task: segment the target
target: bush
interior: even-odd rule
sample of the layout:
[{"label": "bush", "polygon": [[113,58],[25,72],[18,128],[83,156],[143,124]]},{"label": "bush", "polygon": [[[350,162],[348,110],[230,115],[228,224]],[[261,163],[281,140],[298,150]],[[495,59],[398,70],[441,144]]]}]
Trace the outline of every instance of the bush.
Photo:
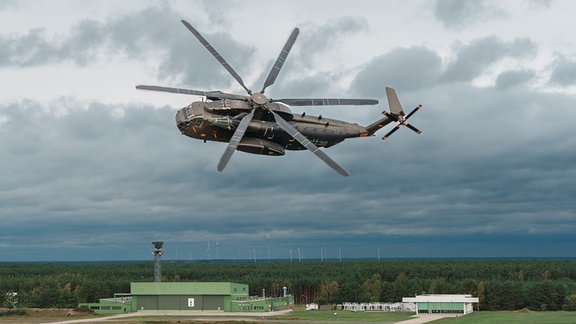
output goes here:
[{"label": "bush", "polygon": [[573,293],[565,297],[564,303],[562,308],[566,311],[576,311],[576,293]]},{"label": "bush", "polygon": [[26,310],[22,309],[8,309],[10,310],[0,311],[0,316],[7,316],[18,315],[20,316],[27,315]]}]

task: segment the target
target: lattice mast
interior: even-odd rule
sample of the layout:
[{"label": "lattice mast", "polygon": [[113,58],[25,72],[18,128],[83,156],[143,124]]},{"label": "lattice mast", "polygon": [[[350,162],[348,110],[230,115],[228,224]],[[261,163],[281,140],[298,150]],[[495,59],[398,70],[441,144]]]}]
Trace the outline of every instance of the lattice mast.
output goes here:
[{"label": "lattice mast", "polygon": [[163,255],[164,251],[162,250],[163,242],[161,241],[156,241],[151,243],[154,245],[153,255],[154,257],[154,281],[157,282],[161,282],[161,256]]}]

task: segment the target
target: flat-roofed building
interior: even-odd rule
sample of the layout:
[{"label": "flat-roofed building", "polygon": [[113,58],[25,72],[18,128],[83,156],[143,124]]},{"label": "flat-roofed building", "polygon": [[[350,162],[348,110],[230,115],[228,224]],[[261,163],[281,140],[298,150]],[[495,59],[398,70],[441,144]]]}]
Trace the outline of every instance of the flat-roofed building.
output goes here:
[{"label": "flat-roofed building", "polygon": [[124,313],[142,311],[156,311],[161,312],[165,311],[218,312],[256,312],[275,311],[292,308],[294,301],[292,295],[287,295],[274,297],[270,296],[249,296],[249,288],[247,284],[224,282],[131,282],[131,293],[117,294],[114,298],[100,299],[100,303],[84,303],[80,305],[91,309],[97,313],[106,314]]},{"label": "flat-roofed building", "polygon": [[416,303],[416,314],[460,314],[465,315],[473,312],[473,304],[479,302],[478,298],[471,295],[434,294],[428,294],[424,295],[418,295],[415,297],[405,297],[401,300],[406,303]]}]

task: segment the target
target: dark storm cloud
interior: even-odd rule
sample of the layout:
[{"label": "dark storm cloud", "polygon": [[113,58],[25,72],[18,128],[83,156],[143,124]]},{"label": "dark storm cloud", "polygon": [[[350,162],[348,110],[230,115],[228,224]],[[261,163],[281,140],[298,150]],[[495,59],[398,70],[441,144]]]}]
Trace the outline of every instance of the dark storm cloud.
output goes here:
[{"label": "dark storm cloud", "polygon": [[553,85],[566,86],[570,86],[576,84],[576,61],[560,56],[555,59],[552,65],[552,70],[550,78],[549,83]]},{"label": "dark storm cloud", "polygon": [[503,12],[492,4],[488,4],[486,0],[437,0],[435,6],[434,15],[446,28],[458,28],[475,23],[479,21],[503,15]]},{"label": "dark storm cloud", "polygon": [[[497,89],[441,84],[432,89],[420,90],[415,94],[424,102],[424,108],[413,117],[412,123],[425,131],[418,136],[404,128],[382,145],[382,158],[365,159],[365,168],[372,170],[381,169],[386,200],[410,206],[410,212],[399,212],[408,230],[416,223],[421,230],[442,231],[437,225],[462,233],[470,231],[476,233],[519,231],[568,231],[574,227],[575,206],[567,197],[576,190],[574,184],[563,175],[572,175],[576,171],[569,161],[576,158],[568,148],[576,139],[569,131],[569,121],[564,120],[561,125],[542,123],[550,113],[572,116],[570,97],[540,94],[526,87],[516,87],[505,92]],[[554,201],[556,196],[562,203],[555,212],[534,206],[533,201]],[[387,219],[387,212],[395,213],[394,203],[390,203],[383,209]],[[373,156],[367,149],[357,154]],[[404,104],[413,95],[400,97]],[[392,231],[399,228],[389,225],[384,227]],[[364,179],[368,184],[375,180]]]},{"label": "dark storm cloud", "polygon": [[495,36],[491,36],[473,40],[468,45],[463,45],[455,51],[455,58],[448,64],[443,79],[447,81],[470,81],[478,76],[493,64],[507,58],[520,59],[532,57],[537,53],[537,45],[532,41],[528,39],[517,39],[507,42]]},{"label": "dark storm cloud", "polygon": [[[71,100],[60,100],[47,107],[28,101],[2,107],[2,137],[8,140],[2,142],[0,150],[12,159],[2,159],[2,176],[1,195],[3,226],[9,234],[2,238],[3,242],[20,246],[50,241],[57,245],[82,245],[114,239],[120,242],[167,233],[183,241],[215,235],[225,238],[264,235],[269,232],[276,232],[286,225],[290,234],[296,232],[294,225],[323,223],[320,218],[315,222],[306,222],[307,215],[293,215],[317,202],[345,204],[348,199],[337,193],[313,194],[310,198],[289,192],[282,184],[272,188],[262,182],[281,168],[299,182],[300,189],[310,190],[310,174],[334,176],[328,168],[320,167],[307,171],[278,159],[269,160],[271,169],[263,170],[258,160],[237,153],[227,174],[221,175],[215,171],[216,160],[224,145],[205,145],[200,142],[184,141],[173,125],[173,110],[82,103]],[[32,230],[38,234],[34,243],[17,240],[22,231]],[[294,206],[278,214],[279,202]],[[280,174],[275,178],[279,181],[289,182],[288,176]],[[306,160],[321,164],[311,153]],[[99,236],[91,236],[90,231],[107,233]],[[83,239],[87,234],[94,239],[89,242]],[[279,219],[262,216],[277,214]],[[260,183],[250,183],[250,179],[257,179]],[[262,199],[246,199],[246,197],[261,197]],[[307,231],[299,231],[301,236]]]},{"label": "dark storm cloud", "polygon": [[[333,250],[341,243],[346,247],[387,242],[408,248],[408,242],[420,242],[448,235],[475,237],[479,235],[565,235],[576,228],[576,208],[571,198],[576,192],[572,179],[576,174],[572,161],[576,158],[569,148],[576,145],[576,137],[569,132],[570,98],[523,92],[518,93],[462,86],[457,90],[444,85],[433,91],[418,91],[428,103],[412,122],[426,131],[420,136],[404,128],[385,143],[374,137],[345,143],[326,152],[352,172],[351,178],[341,178],[309,152],[291,152],[281,159],[237,153],[223,174],[216,173],[215,164],[225,145],[191,140],[180,136],[173,125],[173,110],[162,108],[93,104],[64,99],[45,106],[27,100],[0,108],[1,153],[12,157],[0,161],[0,200],[5,233],[0,244],[13,250],[33,248],[40,251],[45,244],[100,255],[97,248],[114,250],[113,241],[131,250],[154,239],[169,240],[175,247],[196,246],[195,257],[205,257],[206,242],[218,240],[231,258],[238,253],[232,246],[253,247],[271,246],[278,254],[298,245],[310,251],[325,243]],[[542,123],[551,112],[566,117],[552,125]],[[32,242],[25,236],[27,232],[38,233]],[[416,243],[419,253],[429,253]]]}]

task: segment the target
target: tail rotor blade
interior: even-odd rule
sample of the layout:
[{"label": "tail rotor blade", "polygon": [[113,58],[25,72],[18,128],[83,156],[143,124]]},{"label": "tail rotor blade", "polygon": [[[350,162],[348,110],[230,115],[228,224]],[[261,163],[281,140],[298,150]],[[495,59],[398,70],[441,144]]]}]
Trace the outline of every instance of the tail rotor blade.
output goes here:
[{"label": "tail rotor blade", "polygon": [[383,135],[382,139],[385,140],[389,137],[401,127],[398,125],[396,126],[389,132],[384,136]]},{"label": "tail rotor blade", "polygon": [[396,116],[386,111],[384,111],[383,114],[390,119],[395,122],[399,122],[399,118]]},{"label": "tail rotor blade", "polygon": [[418,134],[420,134],[423,132],[421,131],[415,127],[407,123],[404,124],[404,125],[413,131]]},{"label": "tail rotor blade", "polygon": [[295,128],[287,122],[280,116],[272,110],[269,110],[273,115],[278,125],[292,137],[322,160],[329,166],[340,174],[344,176],[349,176],[349,173],[334,161],[327,155],[311,142]]},{"label": "tail rotor blade", "polygon": [[422,107],[423,106],[419,104],[419,105],[414,108],[405,118],[405,120],[409,119],[410,117]]},{"label": "tail rotor blade", "polygon": [[294,44],[299,33],[299,29],[295,28],[287,41],[278,57],[269,74],[260,93],[264,93],[266,88],[274,83],[293,45]]},{"label": "tail rotor blade", "polygon": [[236,80],[247,92],[249,95],[253,92],[246,87],[242,79],[230,65],[226,61],[210,43],[192,26],[186,21],[182,19],[181,23],[182,22],[187,28],[214,57],[218,60],[221,64]]},{"label": "tail rotor blade", "polygon": [[227,147],[220,160],[217,168],[219,172],[222,172],[226,166],[241,140],[242,139],[247,128],[254,115],[254,109],[248,114],[242,118]]},{"label": "tail rotor blade", "polygon": [[392,88],[386,87],[386,92],[390,109],[390,112],[384,111],[383,114],[391,120],[397,123],[395,127],[384,136],[381,138],[384,140],[388,138],[400,128],[400,126],[405,126],[413,131],[418,134],[422,132],[415,127],[407,123],[407,120],[423,106],[421,105],[416,106],[408,115],[404,116],[404,112],[394,89]]}]

